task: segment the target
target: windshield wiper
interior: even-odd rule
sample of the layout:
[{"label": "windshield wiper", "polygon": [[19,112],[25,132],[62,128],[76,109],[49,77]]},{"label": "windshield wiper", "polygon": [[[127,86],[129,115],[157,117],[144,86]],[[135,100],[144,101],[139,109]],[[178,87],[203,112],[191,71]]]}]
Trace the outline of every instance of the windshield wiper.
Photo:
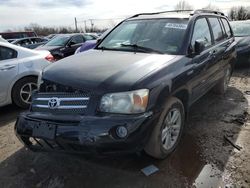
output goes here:
[{"label": "windshield wiper", "polygon": [[128,44],[122,43],[119,45],[126,47],[132,47],[136,50],[139,49],[137,50],[141,50],[145,52],[154,52],[160,54],[165,54],[163,52],[150,48],[137,45],[138,44]]}]

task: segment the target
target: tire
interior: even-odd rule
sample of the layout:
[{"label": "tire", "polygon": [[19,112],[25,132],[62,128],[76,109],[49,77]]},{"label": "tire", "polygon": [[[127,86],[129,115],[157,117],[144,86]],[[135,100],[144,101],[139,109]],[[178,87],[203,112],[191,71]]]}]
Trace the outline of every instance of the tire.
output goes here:
[{"label": "tire", "polygon": [[226,68],[225,71],[223,78],[220,79],[218,83],[214,86],[213,91],[216,94],[222,95],[225,94],[228,88],[228,86],[230,79],[232,70],[231,66],[230,66]]},{"label": "tire", "polygon": [[17,106],[25,109],[29,108],[31,101],[31,95],[34,90],[37,89],[37,78],[33,77],[26,77],[21,79],[16,82],[12,89],[12,99],[13,103]]},{"label": "tire", "polygon": [[[168,99],[163,111],[155,127],[147,144],[146,145],[145,149],[144,149],[147,154],[157,159],[162,159],[166,158],[169,154],[173,152],[177,146],[182,136],[184,129],[185,116],[184,107],[181,101],[174,97],[172,97]],[[179,118],[175,121],[173,125],[169,125],[172,123],[166,123],[168,118],[175,113],[179,113]],[[173,139],[176,141],[167,142],[167,138],[174,138],[173,133],[178,135]],[[177,133],[178,129],[175,129],[172,127],[177,125],[177,122],[179,126],[179,130],[178,134]],[[166,131],[169,136],[166,136]],[[168,143],[172,143],[170,145],[166,144]],[[172,118],[175,119],[177,118]]]}]

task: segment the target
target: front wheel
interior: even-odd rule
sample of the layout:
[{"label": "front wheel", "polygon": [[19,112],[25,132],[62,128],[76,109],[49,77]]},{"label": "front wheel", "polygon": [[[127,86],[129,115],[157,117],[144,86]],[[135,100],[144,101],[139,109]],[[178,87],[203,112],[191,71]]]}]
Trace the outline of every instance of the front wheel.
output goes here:
[{"label": "front wheel", "polygon": [[184,126],[185,117],[184,108],[182,102],[178,99],[174,97],[171,97],[168,101],[159,119],[157,124],[154,129],[148,142],[145,148],[146,153],[151,156],[158,159],[163,159],[167,157],[177,146],[181,138],[183,132]]}]

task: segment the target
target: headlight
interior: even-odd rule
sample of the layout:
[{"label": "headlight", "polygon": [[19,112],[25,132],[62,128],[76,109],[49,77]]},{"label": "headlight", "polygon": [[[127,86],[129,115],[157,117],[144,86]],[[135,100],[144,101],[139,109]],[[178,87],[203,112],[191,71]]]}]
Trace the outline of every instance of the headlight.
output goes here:
[{"label": "headlight", "polygon": [[37,88],[39,91],[40,87],[40,86],[43,82],[42,77],[43,73],[41,70],[38,76],[37,84]]},{"label": "headlight", "polygon": [[140,113],[145,112],[148,102],[149,90],[147,89],[139,89],[141,90],[129,91],[130,92],[113,93],[107,94],[102,97],[99,108],[102,112],[116,113],[129,114]]}]

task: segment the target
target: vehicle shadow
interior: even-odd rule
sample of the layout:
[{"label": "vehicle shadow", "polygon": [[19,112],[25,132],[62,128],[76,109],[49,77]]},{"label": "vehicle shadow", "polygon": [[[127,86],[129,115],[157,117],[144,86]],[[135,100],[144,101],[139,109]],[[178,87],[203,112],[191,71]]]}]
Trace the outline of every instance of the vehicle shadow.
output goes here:
[{"label": "vehicle shadow", "polygon": [[9,123],[15,121],[20,112],[21,112],[24,110],[19,108],[14,105],[6,105],[8,106],[0,107],[0,127],[1,127],[8,124]]},{"label": "vehicle shadow", "polygon": [[[226,135],[234,144],[240,132],[242,124],[236,118],[243,118],[246,114],[246,107],[249,105],[242,92],[231,86],[225,96],[219,96],[215,95],[211,92],[204,96],[191,108],[186,128],[186,133],[177,149],[165,160],[155,160],[145,154],[139,156],[135,155],[131,155],[115,157],[87,157],[79,155],[74,155],[54,153],[34,153],[24,148],[22,148],[0,163],[0,187],[187,187],[203,185],[213,187],[223,186],[221,175],[230,157],[235,151],[234,147],[223,140]],[[147,177],[141,171],[141,169],[152,164],[159,168],[159,171]]]}]

